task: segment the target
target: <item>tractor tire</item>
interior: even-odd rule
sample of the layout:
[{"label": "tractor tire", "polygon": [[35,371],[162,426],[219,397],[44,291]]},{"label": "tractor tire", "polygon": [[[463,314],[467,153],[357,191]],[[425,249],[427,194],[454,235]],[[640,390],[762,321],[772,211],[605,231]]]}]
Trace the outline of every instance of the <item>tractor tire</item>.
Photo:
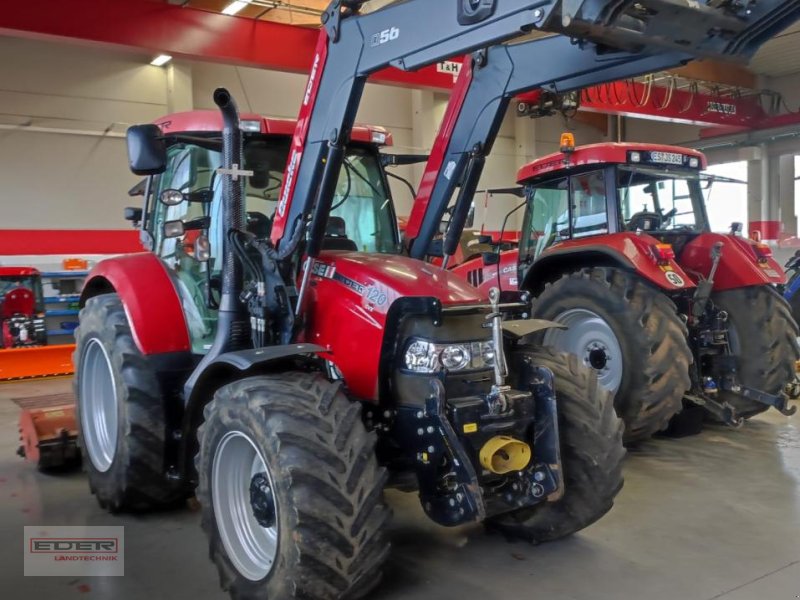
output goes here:
[{"label": "tractor tire", "polygon": [[[387,476],[385,469],[379,466],[375,455],[376,435],[367,431],[361,419],[361,407],[344,396],[339,383],[331,383],[318,374],[294,372],[246,378],[220,388],[203,412],[205,420],[198,433],[200,447],[195,462],[199,479],[197,496],[202,508],[202,526],[209,538],[211,558],[218,568],[221,586],[237,600],[311,598],[323,600],[365,596],[377,585],[390,547],[384,532],[390,513],[382,498]],[[269,491],[253,499],[253,487],[258,476],[265,474]]]},{"label": "tractor tire", "polygon": [[73,386],[77,401],[78,443],[83,455],[91,490],[101,507],[111,512],[148,510],[175,505],[188,496],[187,490],[166,478],[164,454],[166,431],[165,413],[159,384],[155,372],[135,344],[123,305],[117,294],[103,294],[89,299],[80,313],[80,324],[75,333],[76,347],[73,358],[76,369]]},{"label": "tractor tire", "polygon": [[547,542],[568,536],[596,522],[612,508],[614,498],[623,486],[622,465],[626,450],[622,444],[623,422],[616,416],[611,393],[599,384],[595,373],[581,363],[575,355],[557,352],[547,348],[535,349],[524,347],[510,356],[511,376],[510,383],[516,387],[524,384],[514,380],[514,373],[519,371],[519,363],[526,359],[552,370],[555,378],[562,466],[564,479],[564,494],[561,499],[493,517],[486,521],[487,527],[513,539],[521,539],[533,543]]},{"label": "tractor tire", "polygon": [[[739,357],[738,364],[739,381],[744,385],[775,395],[780,393],[795,377],[795,363],[800,357],[800,349],[797,342],[798,326],[791,314],[791,308],[784,298],[769,286],[755,286],[713,293],[711,299],[716,307],[727,312],[729,319],[729,339],[732,353]],[[740,417],[749,418],[767,410],[768,406],[722,390],[719,397],[733,406]]]},{"label": "tractor tire", "polygon": [[687,329],[669,298],[634,274],[616,268],[594,267],[572,272],[547,285],[534,301],[533,317],[561,322],[568,326],[568,330],[550,329],[536,335],[535,339],[538,344],[575,354],[587,365],[597,370],[601,384],[614,393],[617,413],[625,423],[624,442],[628,444],[639,442],[666,428],[671,418],[682,410],[682,398],[691,385],[689,369],[693,359],[687,340]]}]

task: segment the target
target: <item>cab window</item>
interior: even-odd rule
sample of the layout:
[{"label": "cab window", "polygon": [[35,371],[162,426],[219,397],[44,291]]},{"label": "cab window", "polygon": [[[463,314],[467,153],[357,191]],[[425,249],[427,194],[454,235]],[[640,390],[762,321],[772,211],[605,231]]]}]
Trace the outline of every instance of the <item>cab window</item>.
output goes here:
[{"label": "cab window", "polygon": [[521,256],[527,256],[535,259],[546,249],[556,242],[569,237],[569,222],[568,183],[566,178],[561,178],[530,187],[526,190],[529,207],[525,214],[521,239]]},{"label": "cab window", "polygon": [[608,233],[608,227],[605,176],[603,169],[571,176],[572,214],[572,238]]}]

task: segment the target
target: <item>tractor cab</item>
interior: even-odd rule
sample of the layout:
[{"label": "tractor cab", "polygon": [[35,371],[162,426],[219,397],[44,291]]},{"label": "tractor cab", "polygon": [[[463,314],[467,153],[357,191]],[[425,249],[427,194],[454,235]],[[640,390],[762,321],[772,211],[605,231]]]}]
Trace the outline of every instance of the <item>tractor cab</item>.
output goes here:
[{"label": "tractor cab", "polygon": [[562,145],[562,152],[544,157],[522,168],[517,179],[524,187],[528,205],[522,229],[520,256],[524,267],[543,256],[553,247],[569,240],[588,244],[593,237],[628,233],[655,238],[655,252],[669,253],[666,243],[679,253],[686,243],[710,229],[705,203],[705,196],[714,178],[700,172],[706,162],[702,154],[693,150],[669,146],[626,143],[598,144],[579,147],[567,143]]},{"label": "tractor cab", "polygon": [[[174,274],[185,307],[194,353],[205,354],[214,339],[220,297],[224,230],[221,169],[222,163],[222,121],[218,111],[194,111],[169,115],[156,122],[166,146],[166,168],[130,191],[131,195],[145,196],[142,211],[128,209],[127,214],[140,224],[144,246],[158,255]],[[381,127],[357,126],[353,131],[339,178],[323,244],[325,251],[343,250],[393,254],[399,252],[399,237],[396,217],[381,159],[380,149],[393,143],[391,134]],[[247,232],[262,240],[269,240],[295,124],[293,120],[264,118],[258,115],[246,114],[242,116],[244,200]]]},{"label": "tractor cab", "polygon": [[0,348],[28,347],[46,344],[46,331],[44,319],[44,305],[40,273],[36,269],[28,267],[0,267]]}]

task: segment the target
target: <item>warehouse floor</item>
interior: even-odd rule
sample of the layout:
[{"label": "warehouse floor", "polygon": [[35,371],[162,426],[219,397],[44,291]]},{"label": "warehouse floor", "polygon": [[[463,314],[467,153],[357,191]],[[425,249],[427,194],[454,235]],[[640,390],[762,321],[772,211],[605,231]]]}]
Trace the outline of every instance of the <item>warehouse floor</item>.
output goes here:
[{"label": "warehouse floor", "polygon": [[[393,550],[384,584],[373,597],[377,600],[424,598],[448,599],[533,597],[560,600],[792,600],[800,597],[800,416],[789,420],[774,413],[754,420],[741,430],[711,429],[691,439],[657,439],[628,454],[626,484],[612,512],[594,526],[568,540],[538,547],[507,543],[475,526],[449,530],[427,522],[413,495],[388,493],[395,515],[392,532]],[[0,385],[0,540],[0,596],[5,600],[90,598],[196,600],[228,598],[219,590],[216,573],[208,560],[205,539],[199,528],[198,514],[187,509],[141,517],[115,517],[102,512],[91,497],[83,474],[45,476],[15,456],[18,409],[8,398],[57,393],[69,389],[68,379],[51,381]],[[22,577],[22,539],[24,525],[125,525],[125,578]]]}]

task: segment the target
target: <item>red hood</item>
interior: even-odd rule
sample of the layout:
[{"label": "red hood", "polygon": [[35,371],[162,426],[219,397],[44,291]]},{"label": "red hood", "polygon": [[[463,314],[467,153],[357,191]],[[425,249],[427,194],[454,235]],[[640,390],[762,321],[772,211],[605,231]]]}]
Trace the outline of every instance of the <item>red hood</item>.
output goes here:
[{"label": "red hood", "polygon": [[486,302],[482,294],[457,275],[430,264],[403,256],[354,252],[324,252],[319,260],[323,263],[334,263],[337,273],[352,280],[365,287],[378,286],[388,295],[387,308],[398,297],[434,297],[440,300],[444,306]]}]

